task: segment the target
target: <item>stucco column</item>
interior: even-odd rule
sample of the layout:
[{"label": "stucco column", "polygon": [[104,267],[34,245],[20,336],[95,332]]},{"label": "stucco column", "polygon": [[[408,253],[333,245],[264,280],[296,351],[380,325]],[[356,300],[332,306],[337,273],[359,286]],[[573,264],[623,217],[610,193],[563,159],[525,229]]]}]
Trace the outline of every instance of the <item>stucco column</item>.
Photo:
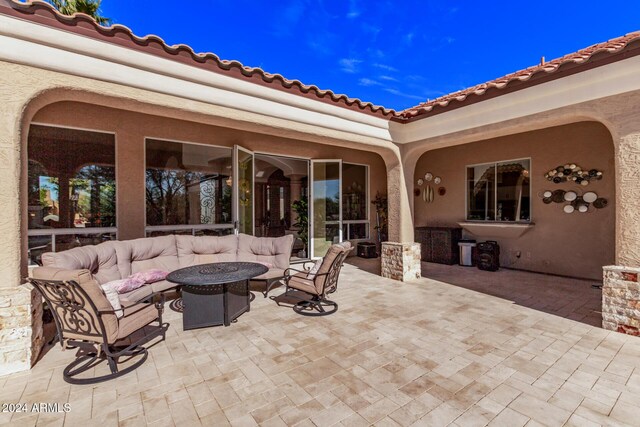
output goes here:
[{"label": "stucco column", "polygon": [[23,173],[22,165],[27,165],[26,159],[22,161],[26,153],[23,149],[23,136],[21,132],[21,122],[22,108],[26,101],[18,96],[19,90],[10,83],[4,83],[0,77],[0,97],[3,101],[0,107],[0,205],[2,209],[0,216],[0,234],[2,238],[0,251],[0,375],[23,370],[29,369],[37,357],[42,343],[42,305],[40,295],[29,285],[22,285],[27,270],[20,265],[26,253],[26,243],[23,248],[23,233],[26,240],[26,218],[22,224],[22,207],[26,205],[27,195],[20,192]]},{"label": "stucco column", "polygon": [[616,266],[604,266],[604,273],[602,303],[603,328],[633,335],[640,335],[640,283],[639,279],[640,271],[640,131],[624,135],[618,139],[615,152],[616,174]]},{"label": "stucco column", "polygon": [[[145,237],[146,195],[145,135],[141,134],[136,123],[132,121],[127,121],[119,124],[116,136],[116,192],[117,202],[116,207],[118,235],[118,240],[124,240]],[[194,212],[199,212],[197,207],[191,206]]]},{"label": "stucco column", "polygon": [[[290,199],[292,203],[301,199],[302,191],[302,179],[305,175],[293,174],[288,176],[290,179]],[[291,224],[297,223],[298,219],[298,215],[292,208],[291,213]]]},{"label": "stucco column", "polygon": [[409,196],[405,176],[405,172],[398,147],[394,151],[384,156],[387,169],[388,228],[389,236],[389,242],[383,242],[381,252],[381,266],[382,276],[403,281],[421,278],[421,266],[420,245],[414,242],[414,229]]}]

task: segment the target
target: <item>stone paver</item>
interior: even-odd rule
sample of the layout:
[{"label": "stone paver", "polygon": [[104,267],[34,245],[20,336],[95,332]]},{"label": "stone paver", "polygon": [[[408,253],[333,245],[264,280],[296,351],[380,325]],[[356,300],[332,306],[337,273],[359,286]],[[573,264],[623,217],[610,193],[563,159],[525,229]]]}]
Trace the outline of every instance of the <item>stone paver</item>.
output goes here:
[{"label": "stone paver", "polygon": [[71,404],[71,413],[0,413],[0,424],[23,425],[209,425],[321,426],[330,425],[460,425],[632,425],[638,421],[636,407],[640,397],[640,339],[598,328],[600,292],[589,282],[506,270],[490,273],[468,268],[423,264],[423,279],[402,283],[378,277],[379,260],[350,259],[342,274],[339,291],[331,297],[341,305],[337,314],[319,318],[302,317],[257,293],[250,310],[231,326],[182,331],[180,314],[167,309],[165,318],[172,324],[166,341],[150,348],[148,361],[137,371],[107,383],[74,387],[61,380],[62,368],[73,359],[73,352],[52,347],[31,371],[0,377],[0,402]]}]

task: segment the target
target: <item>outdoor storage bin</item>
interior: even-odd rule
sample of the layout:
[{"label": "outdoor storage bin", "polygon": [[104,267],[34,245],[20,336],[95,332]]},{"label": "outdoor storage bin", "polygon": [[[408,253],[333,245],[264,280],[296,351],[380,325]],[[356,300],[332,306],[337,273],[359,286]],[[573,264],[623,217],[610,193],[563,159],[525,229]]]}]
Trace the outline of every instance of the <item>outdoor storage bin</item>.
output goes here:
[{"label": "outdoor storage bin", "polygon": [[361,242],[357,244],[357,253],[358,257],[365,258],[377,258],[377,249],[375,243],[367,242]]},{"label": "outdoor storage bin", "polygon": [[458,242],[459,250],[459,265],[464,266],[475,266],[474,251],[475,246],[476,247],[476,240],[461,240]]}]

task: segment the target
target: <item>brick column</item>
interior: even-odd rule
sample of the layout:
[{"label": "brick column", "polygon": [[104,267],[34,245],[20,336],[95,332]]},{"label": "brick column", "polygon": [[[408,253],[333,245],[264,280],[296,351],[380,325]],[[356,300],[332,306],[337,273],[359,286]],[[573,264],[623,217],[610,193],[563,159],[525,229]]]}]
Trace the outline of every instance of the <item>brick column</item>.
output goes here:
[{"label": "brick column", "polygon": [[394,280],[405,281],[419,279],[421,276],[421,248],[419,243],[405,243],[383,242],[382,247],[381,273],[382,277],[394,279]]},{"label": "brick column", "polygon": [[406,172],[398,150],[384,156],[387,169],[388,219],[389,242],[383,242],[381,250],[381,276],[395,280],[404,281],[417,279],[421,277],[421,249],[420,244],[414,242],[414,231],[411,207],[405,176]]},{"label": "brick column", "polygon": [[42,301],[40,295],[29,285],[23,285],[23,277],[26,273],[26,265],[21,265],[26,254],[26,234],[27,220],[23,215],[26,211],[26,194],[20,193],[22,167],[27,165],[26,159],[21,163],[24,155],[20,122],[24,99],[16,95],[18,88],[12,87],[14,83],[4,82],[0,79],[0,99],[4,100],[0,108],[0,183],[0,204],[2,211],[0,218],[0,234],[2,238],[0,251],[0,375],[29,369],[37,357],[42,346]]},{"label": "brick column", "polygon": [[635,268],[615,266],[607,266],[603,268],[604,270],[604,276],[602,292],[602,306],[603,328],[606,329],[637,336],[640,336],[640,283],[638,279],[640,275],[640,268]]}]

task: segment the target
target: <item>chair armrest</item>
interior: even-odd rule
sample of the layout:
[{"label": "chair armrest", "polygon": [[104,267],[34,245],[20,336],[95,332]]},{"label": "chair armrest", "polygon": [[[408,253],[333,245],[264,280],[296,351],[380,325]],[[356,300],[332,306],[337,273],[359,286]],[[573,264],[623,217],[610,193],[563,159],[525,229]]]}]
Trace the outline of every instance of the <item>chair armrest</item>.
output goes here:
[{"label": "chair armrest", "polygon": [[[303,273],[307,274],[308,272],[308,270],[300,270],[292,268],[287,268],[284,272],[283,274],[285,279],[288,278],[289,278],[295,274],[296,273]],[[291,272],[296,272],[293,274],[291,274]]]}]

